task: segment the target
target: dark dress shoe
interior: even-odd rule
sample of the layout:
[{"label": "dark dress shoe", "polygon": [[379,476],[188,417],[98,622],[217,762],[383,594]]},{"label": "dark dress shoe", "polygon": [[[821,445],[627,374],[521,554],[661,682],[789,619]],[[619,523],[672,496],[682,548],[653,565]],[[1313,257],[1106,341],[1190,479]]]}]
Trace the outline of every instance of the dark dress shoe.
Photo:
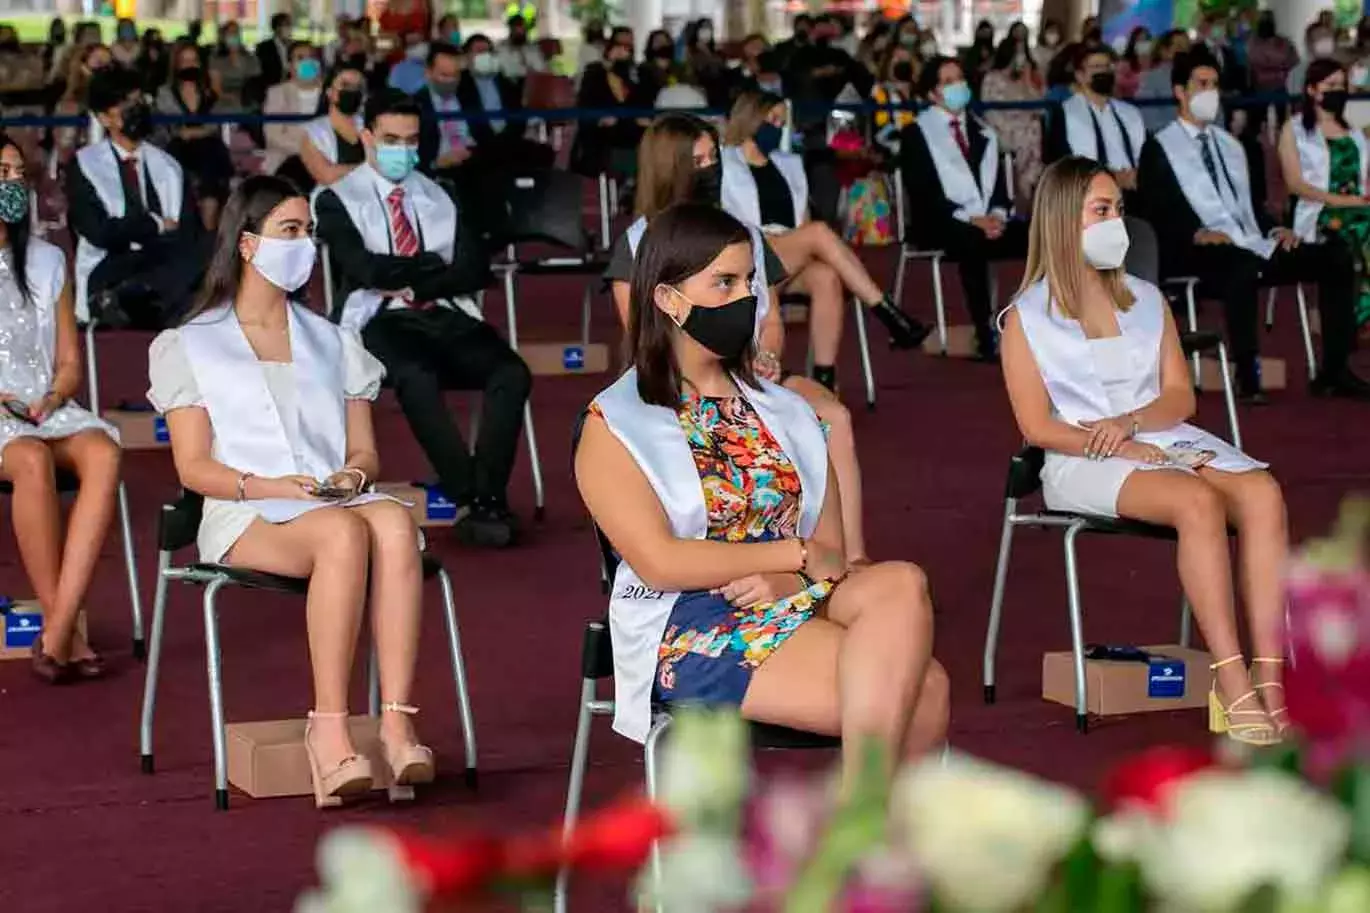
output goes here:
[{"label": "dark dress shoe", "polygon": [[43,651],[41,635],[33,641],[31,649],[31,668],[35,676],[46,683],[52,685],[65,684],[72,680],[73,671],[70,664],[57,661]]},{"label": "dark dress shoe", "polygon": [[1344,369],[1330,377],[1326,371],[1322,371],[1310,384],[1310,393],[1316,397],[1336,397],[1370,402],[1370,383],[1348,369]]},{"label": "dark dress shoe", "polygon": [[464,546],[486,548],[507,548],[517,543],[519,536],[518,520],[503,503],[477,500],[471,507],[469,511],[455,526],[454,531],[458,542]]},{"label": "dark dress shoe", "polygon": [[930,327],[915,319],[899,308],[886,296],[881,302],[871,307],[872,314],[883,324],[890,335],[891,348],[906,350],[919,348],[931,331]]}]

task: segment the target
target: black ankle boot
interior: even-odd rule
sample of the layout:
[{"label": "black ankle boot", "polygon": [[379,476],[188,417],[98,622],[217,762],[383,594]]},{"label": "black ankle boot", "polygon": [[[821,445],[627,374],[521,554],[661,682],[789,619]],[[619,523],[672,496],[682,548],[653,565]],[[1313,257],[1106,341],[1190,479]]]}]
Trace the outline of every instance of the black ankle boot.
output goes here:
[{"label": "black ankle boot", "polygon": [[814,365],[811,376],[813,380],[820,384],[831,392],[836,392],[836,371],[835,366],[829,365]]},{"label": "black ankle boot", "polygon": [[910,316],[894,304],[886,295],[879,303],[871,307],[872,314],[885,326],[891,337],[891,346],[897,349],[906,350],[919,348],[931,329]]}]

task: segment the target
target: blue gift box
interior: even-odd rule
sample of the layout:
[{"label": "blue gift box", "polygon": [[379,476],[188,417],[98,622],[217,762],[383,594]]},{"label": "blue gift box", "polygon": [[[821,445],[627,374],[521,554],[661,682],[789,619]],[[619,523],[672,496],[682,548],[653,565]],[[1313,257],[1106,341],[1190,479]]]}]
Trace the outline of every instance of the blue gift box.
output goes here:
[{"label": "blue gift box", "polygon": [[457,503],[445,497],[437,485],[425,485],[427,520],[431,522],[455,522],[457,513]]},{"label": "blue gift box", "polygon": [[8,649],[28,650],[42,632],[42,614],[38,606],[33,604],[15,604],[6,599],[0,601],[0,612],[3,612],[4,630],[3,648]]},{"label": "blue gift box", "polygon": [[1148,697],[1154,699],[1183,699],[1186,692],[1186,663],[1182,660],[1166,657],[1154,657],[1148,661]]}]

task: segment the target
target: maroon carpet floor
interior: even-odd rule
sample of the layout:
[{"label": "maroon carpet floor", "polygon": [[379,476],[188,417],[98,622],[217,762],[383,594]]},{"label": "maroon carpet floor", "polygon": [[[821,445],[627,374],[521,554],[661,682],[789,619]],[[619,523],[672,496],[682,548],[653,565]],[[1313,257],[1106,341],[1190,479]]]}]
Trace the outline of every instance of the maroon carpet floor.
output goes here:
[{"label": "maroon carpet floor", "polygon": [[[117,536],[110,536],[88,604],[95,642],[113,653],[117,673],[105,681],[58,690],[38,685],[22,662],[0,663],[0,910],[45,913],[85,910],[284,911],[313,876],[313,848],[324,830],[342,822],[374,822],[435,830],[530,827],[554,823],[562,807],[576,709],[579,637],[584,622],[604,612],[593,542],[569,474],[569,431],[575,414],[608,378],[543,378],[533,398],[548,494],[547,516],[520,549],[502,553],[464,552],[441,532],[431,538],[454,575],[480,744],[481,785],[474,794],[459,782],[460,741],[438,612],[430,611],[415,702],[424,708],[419,724],[449,773],[408,808],[379,804],[320,814],[307,799],[252,800],[235,794],[230,812],[214,812],[202,631],[195,590],[175,586],[166,629],[154,777],[140,775],[136,745],[143,670],[128,656],[128,607]],[[878,412],[863,411],[854,342],[847,343],[842,374],[855,415],[866,481],[867,527],[875,557],[916,560],[931,574],[938,611],[937,653],[950,669],[955,691],[951,739],[958,748],[1088,789],[1115,759],[1158,741],[1202,742],[1207,736],[1198,711],[1105,719],[1086,736],[1075,734],[1071,710],[1040,700],[1040,655],[1069,646],[1059,534],[1022,532],[1010,576],[997,706],[981,704],[980,657],[1001,514],[1003,473],[1018,441],[996,369],[966,362],[888,353],[877,329]],[[1294,389],[1276,394],[1273,406],[1242,413],[1248,451],[1273,462],[1287,494],[1297,538],[1325,529],[1343,493],[1370,483],[1364,407],[1307,398],[1290,293],[1285,292],[1268,353],[1289,359]],[[221,602],[228,719],[255,720],[300,716],[310,706],[302,607],[297,601],[226,592]],[[1081,548],[1087,638],[1148,644],[1173,638],[1179,597],[1170,544],[1111,539],[1086,541]],[[127,459],[145,600],[151,613],[154,509],[178,487],[168,453],[133,453]],[[535,278],[523,283],[525,337],[566,340],[576,335],[578,288]],[[592,805],[642,781],[635,748],[601,725],[593,746],[586,800]],[[115,335],[100,341],[107,400],[142,396],[147,337]],[[378,424],[388,479],[423,478],[427,469],[392,400],[379,403]],[[574,910],[623,909],[623,885],[577,885]],[[0,591],[22,596],[27,587],[11,540],[0,539]],[[922,265],[910,272],[908,306],[930,319],[929,276]],[[526,461],[520,461],[512,491],[516,509],[531,518],[532,497]],[[1202,396],[1200,423],[1225,434],[1220,396]],[[606,299],[596,301],[598,339],[616,339]],[[812,758],[769,756],[765,764],[815,763]],[[963,315],[949,274],[950,314]],[[802,339],[793,340],[792,361],[800,359]],[[888,257],[871,257],[887,277]],[[359,675],[354,707],[364,707]]]}]

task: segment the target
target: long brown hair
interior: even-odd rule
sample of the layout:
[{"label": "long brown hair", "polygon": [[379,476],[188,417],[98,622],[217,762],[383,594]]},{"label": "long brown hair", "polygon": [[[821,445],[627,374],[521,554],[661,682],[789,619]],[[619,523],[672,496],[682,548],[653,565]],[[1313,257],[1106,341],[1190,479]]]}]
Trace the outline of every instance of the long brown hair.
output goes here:
[{"label": "long brown hair", "polygon": [[[1085,270],[1092,268],[1085,263],[1082,245],[1081,217],[1091,181],[1097,176],[1111,174],[1107,169],[1092,159],[1072,155],[1057,161],[1045,171],[1037,187],[1029,233],[1029,244],[1025,272],[1019,294],[1045,278],[1050,297],[1066,316],[1078,320],[1077,304],[1083,291]],[[1113,305],[1120,311],[1129,311],[1135,300],[1125,281],[1125,266],[1099,273]]]},{"label": "long brown hair", "polygon": [[694,179],[693,146],[703,136],[711,136],[717,149],[719,137],[713,127],[693,114],[669,113],[658,116],[646,130],[638,148],[638,168],[635,207],[636,214],[651,220],[670,206],[688,200]]},{"label": "long brown hair", "polygon": [[[655,290],[661,286],[674,286],[705,270],[729,245],[751,243],[751,235],[744,225],[718,207],[694,202],[670,207],[650,222],[639,246],[631,279],[626,361],[631,362],[638,372],[638,392],[643,402],[675,409],[679,405],[682,391],[682,379],[672,340],[679,327],[655,303]],[[740,357],[722,360],[723,368],[749,387],[760,388],[752,368],[756,346],[752,340]]]},{"label": "long brown hair", "polygon": [[738,145],[754,137],[758,129],[772,110],[786,101],[781,96],[761,90],[745,90],[738,95],[730,111],[723,133],[723,140],[726,145]]}]

